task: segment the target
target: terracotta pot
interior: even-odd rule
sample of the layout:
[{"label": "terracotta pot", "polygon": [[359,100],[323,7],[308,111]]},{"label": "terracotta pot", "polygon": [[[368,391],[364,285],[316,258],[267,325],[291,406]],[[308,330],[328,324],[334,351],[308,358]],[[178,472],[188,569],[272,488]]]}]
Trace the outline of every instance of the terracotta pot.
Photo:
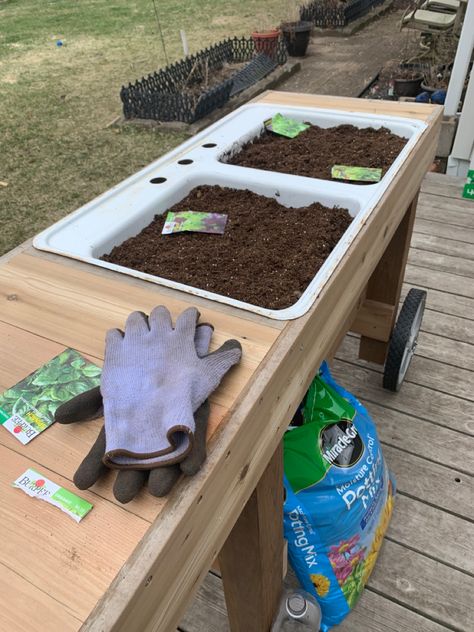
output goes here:
[{"label": "terracotta pot", "polygon": [[254,32],[252,34],[252,38],[255,44],[255,51],[258,53],[264,53],[270,57],[275,57],[277,52],[278,44],[280,33],[280,29],[274,29],[270,31]]}]

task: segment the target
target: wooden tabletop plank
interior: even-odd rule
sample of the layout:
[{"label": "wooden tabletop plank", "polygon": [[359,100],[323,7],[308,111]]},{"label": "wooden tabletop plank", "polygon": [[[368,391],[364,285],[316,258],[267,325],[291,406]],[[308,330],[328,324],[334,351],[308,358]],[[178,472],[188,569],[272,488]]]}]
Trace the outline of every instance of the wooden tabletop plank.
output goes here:
[{"label": "wooden tabletop plank", "polygon": [[6,632],[45,632],[45,622],[47,622],[47,632],[75,632],[80,628],[81,622],[67,607],[11,569],[0,563],[0,593],[2,597],[2,604],[8,604],[0,609],[0,629]]},{"label": "wooden tabletop plank", "polygon": [[297,93],[269,91],[258,97],[255,101],[261,103],[267,103],[271,104],[277,102],[282,105],[305,107],[318,107],[328,109],[342,110],[352,112],[361,112],[370,114],[389,115],[410,118],[428,122],[433,116],[433,112],[437,110],[432,105],[415,103],[393,102],[380,100],[364,99],[358,99],[343,97]]},{"label": "wooden tabletop plank", "polygon": [[[0,483],[1,497],[0,530],[2,534],[2,562],[8,567],[16,570],[26,581],[50,595],[77,619],[84,620],[108,586],[149,526],[148,522],[87,491],[80,492],[81,497],[95,505],[79,525],[57,508],[44,502],[28,496],[10,484],[32,465],[29,459],[0,445]],[[34,468],[57,484],[75,492],[69,481],[42,465]],[[2,609],[10,606],[2,601]]]},{"label": "wooden tabletop plank", "polygon": [[[0,427],[0,444],[28,458],[33,465],[43,465],[72,482],[74,473],[94,442],[103,423],[103,419],[68,425],[55,424],[24,447],[8,432]],[[4,323],[0,323],[0,340],[2,340],[2,355],[3,361],[0,365],[0,391],[8,388],[64,350],[64,346]],[[151,522],[163,507],[165,500],[153,498],[145,491],[135,499],[126,505],[125,509]],[[101,480],[90,489],[93,493],[112,502],[118,503],[113,496],[112,488],[116,473],[110,472],[106,478]],[[208,428],[208,442],[227,413],[227,409],[212,401]],[[89,356],[90,360],[101,366],[102,361]]]},{"label": "wooden tabletop plank", "polygon": [[[104,340],[106,330],[113,327],[123,327],[126,318],[131,311],[140,310],[148,313],[155,306],[163,302],[157,287],[131,287],[125,292],[120,280],[114,281],[90,274],[82,270],[68,269],[67,275],[60,263],[55,263],[26,255],[18,256],[0,269],[0,292],[5,298],[0,320],[99,358],[103,357]],[[211,322],[215,328],[211,349],[215,348],[230,338],[236,338],[241,342],[243,350],[242,362],[232,371],[232,380],[225,378],[214,396],[214,401],[222,406],[229,408],[262,360],[273,342],[278,336],[280,330],[269,327],[204,308],[201,313],[201,322]],[[166,298],[166,304],[174,318],[190,304],[182,300]]]}]

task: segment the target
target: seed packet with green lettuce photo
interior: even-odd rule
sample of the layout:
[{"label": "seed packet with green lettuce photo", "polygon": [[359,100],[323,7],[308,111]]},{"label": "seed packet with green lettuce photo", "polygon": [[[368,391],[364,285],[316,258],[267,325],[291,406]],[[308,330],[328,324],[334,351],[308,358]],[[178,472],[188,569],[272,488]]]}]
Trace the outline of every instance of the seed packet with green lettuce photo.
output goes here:
[{"label": "seed packet with green lettuce photo", "polygon": [[54,414],[59,405],[71,399],[75,396],[99,385],[101,369],[87,360],[83,356],[73,349],[67,349],[0,395],[0,424],[24,445],[28,443],[52,424],[54,420]]},{"label": "seed packet with green lettuce photo", "polygon": [[278,113],[270,119],[264,120],[264,125],[265,129],[278,135],[281,135],[290,138],[294,138],[310,127],[310,125],[284,116]]},{"label": "seed packet with green lettuce photo", "polygon": [[331,174],[332,178],[336,179],[352,181],[371,182],[379,182],[382,176],[382,168],[370,168],[353,166],[337,165],[332,166]]}]

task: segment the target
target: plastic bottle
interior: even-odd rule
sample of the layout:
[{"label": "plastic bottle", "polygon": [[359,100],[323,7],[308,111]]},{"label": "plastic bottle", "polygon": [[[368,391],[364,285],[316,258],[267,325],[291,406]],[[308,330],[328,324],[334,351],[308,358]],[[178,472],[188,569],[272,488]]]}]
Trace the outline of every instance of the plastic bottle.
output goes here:
[{"label": "plastic bottle", "polygon": [[319,605],[314,597],[303,589],[285,591],[281,599],[279,609],[272,625],[271,632],[319,632],[321,620],[321,611]]}]

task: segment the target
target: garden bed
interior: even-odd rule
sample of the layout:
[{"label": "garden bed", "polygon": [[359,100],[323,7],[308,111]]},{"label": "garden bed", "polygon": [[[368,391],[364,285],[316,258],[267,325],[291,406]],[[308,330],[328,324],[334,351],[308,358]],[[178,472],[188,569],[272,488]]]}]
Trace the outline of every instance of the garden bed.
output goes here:
[{"label": "garden bed", "polygon": [[341,28],[353,21],[364,15],[377,6],[383,4],[384,0],[349,0],[348,2],[335,0],[314,0],[305,5],[300,8],[300,19],[306,21],[310,21],[316,26],[322,28]]},{"label": "garden bed", "polygon": [[326,128],[313,125],[293,139],[286,138],[265,130],[258,137],[243,145],[240,151],[223,155],[221,160],[229,164],[327,180],[331,179],[331,169],[335,165],[382,168],[382,176],[392,164],[408,140],[399,136],[382,127],[378,129],[370,128],[361,128],[351,125],[342,125]]},{"label": "garden bed", "polygon": [[254,41],[250,38],[232,38],[218,43],[202,50],[122,88],[120,94],[125,119],[148,119],[165,122],[174,121],[193,123],[223,105],[232,97],[262,79],[287,60],[286,48],[283,39],[279,41],[274,54],[270,56],[256,51]]},{"label": "garden bed", "polygon": [[185,232],[161,235],[167,214],[156,215],[153,221],[137,235],[114,247],[109,254],[101,256],[102,260],[236,299],[271,309],[283,309],[296,303],[351,223],[352,218],[346,209],[326,207],[318,203],[299,208],[286,208],[273,198],[262,196],[250,191],[203,185],[195,188],[181,201],[167,210],[172,211],[190,211],[223,213],[228,215],[225,233],[221,235]]}]

